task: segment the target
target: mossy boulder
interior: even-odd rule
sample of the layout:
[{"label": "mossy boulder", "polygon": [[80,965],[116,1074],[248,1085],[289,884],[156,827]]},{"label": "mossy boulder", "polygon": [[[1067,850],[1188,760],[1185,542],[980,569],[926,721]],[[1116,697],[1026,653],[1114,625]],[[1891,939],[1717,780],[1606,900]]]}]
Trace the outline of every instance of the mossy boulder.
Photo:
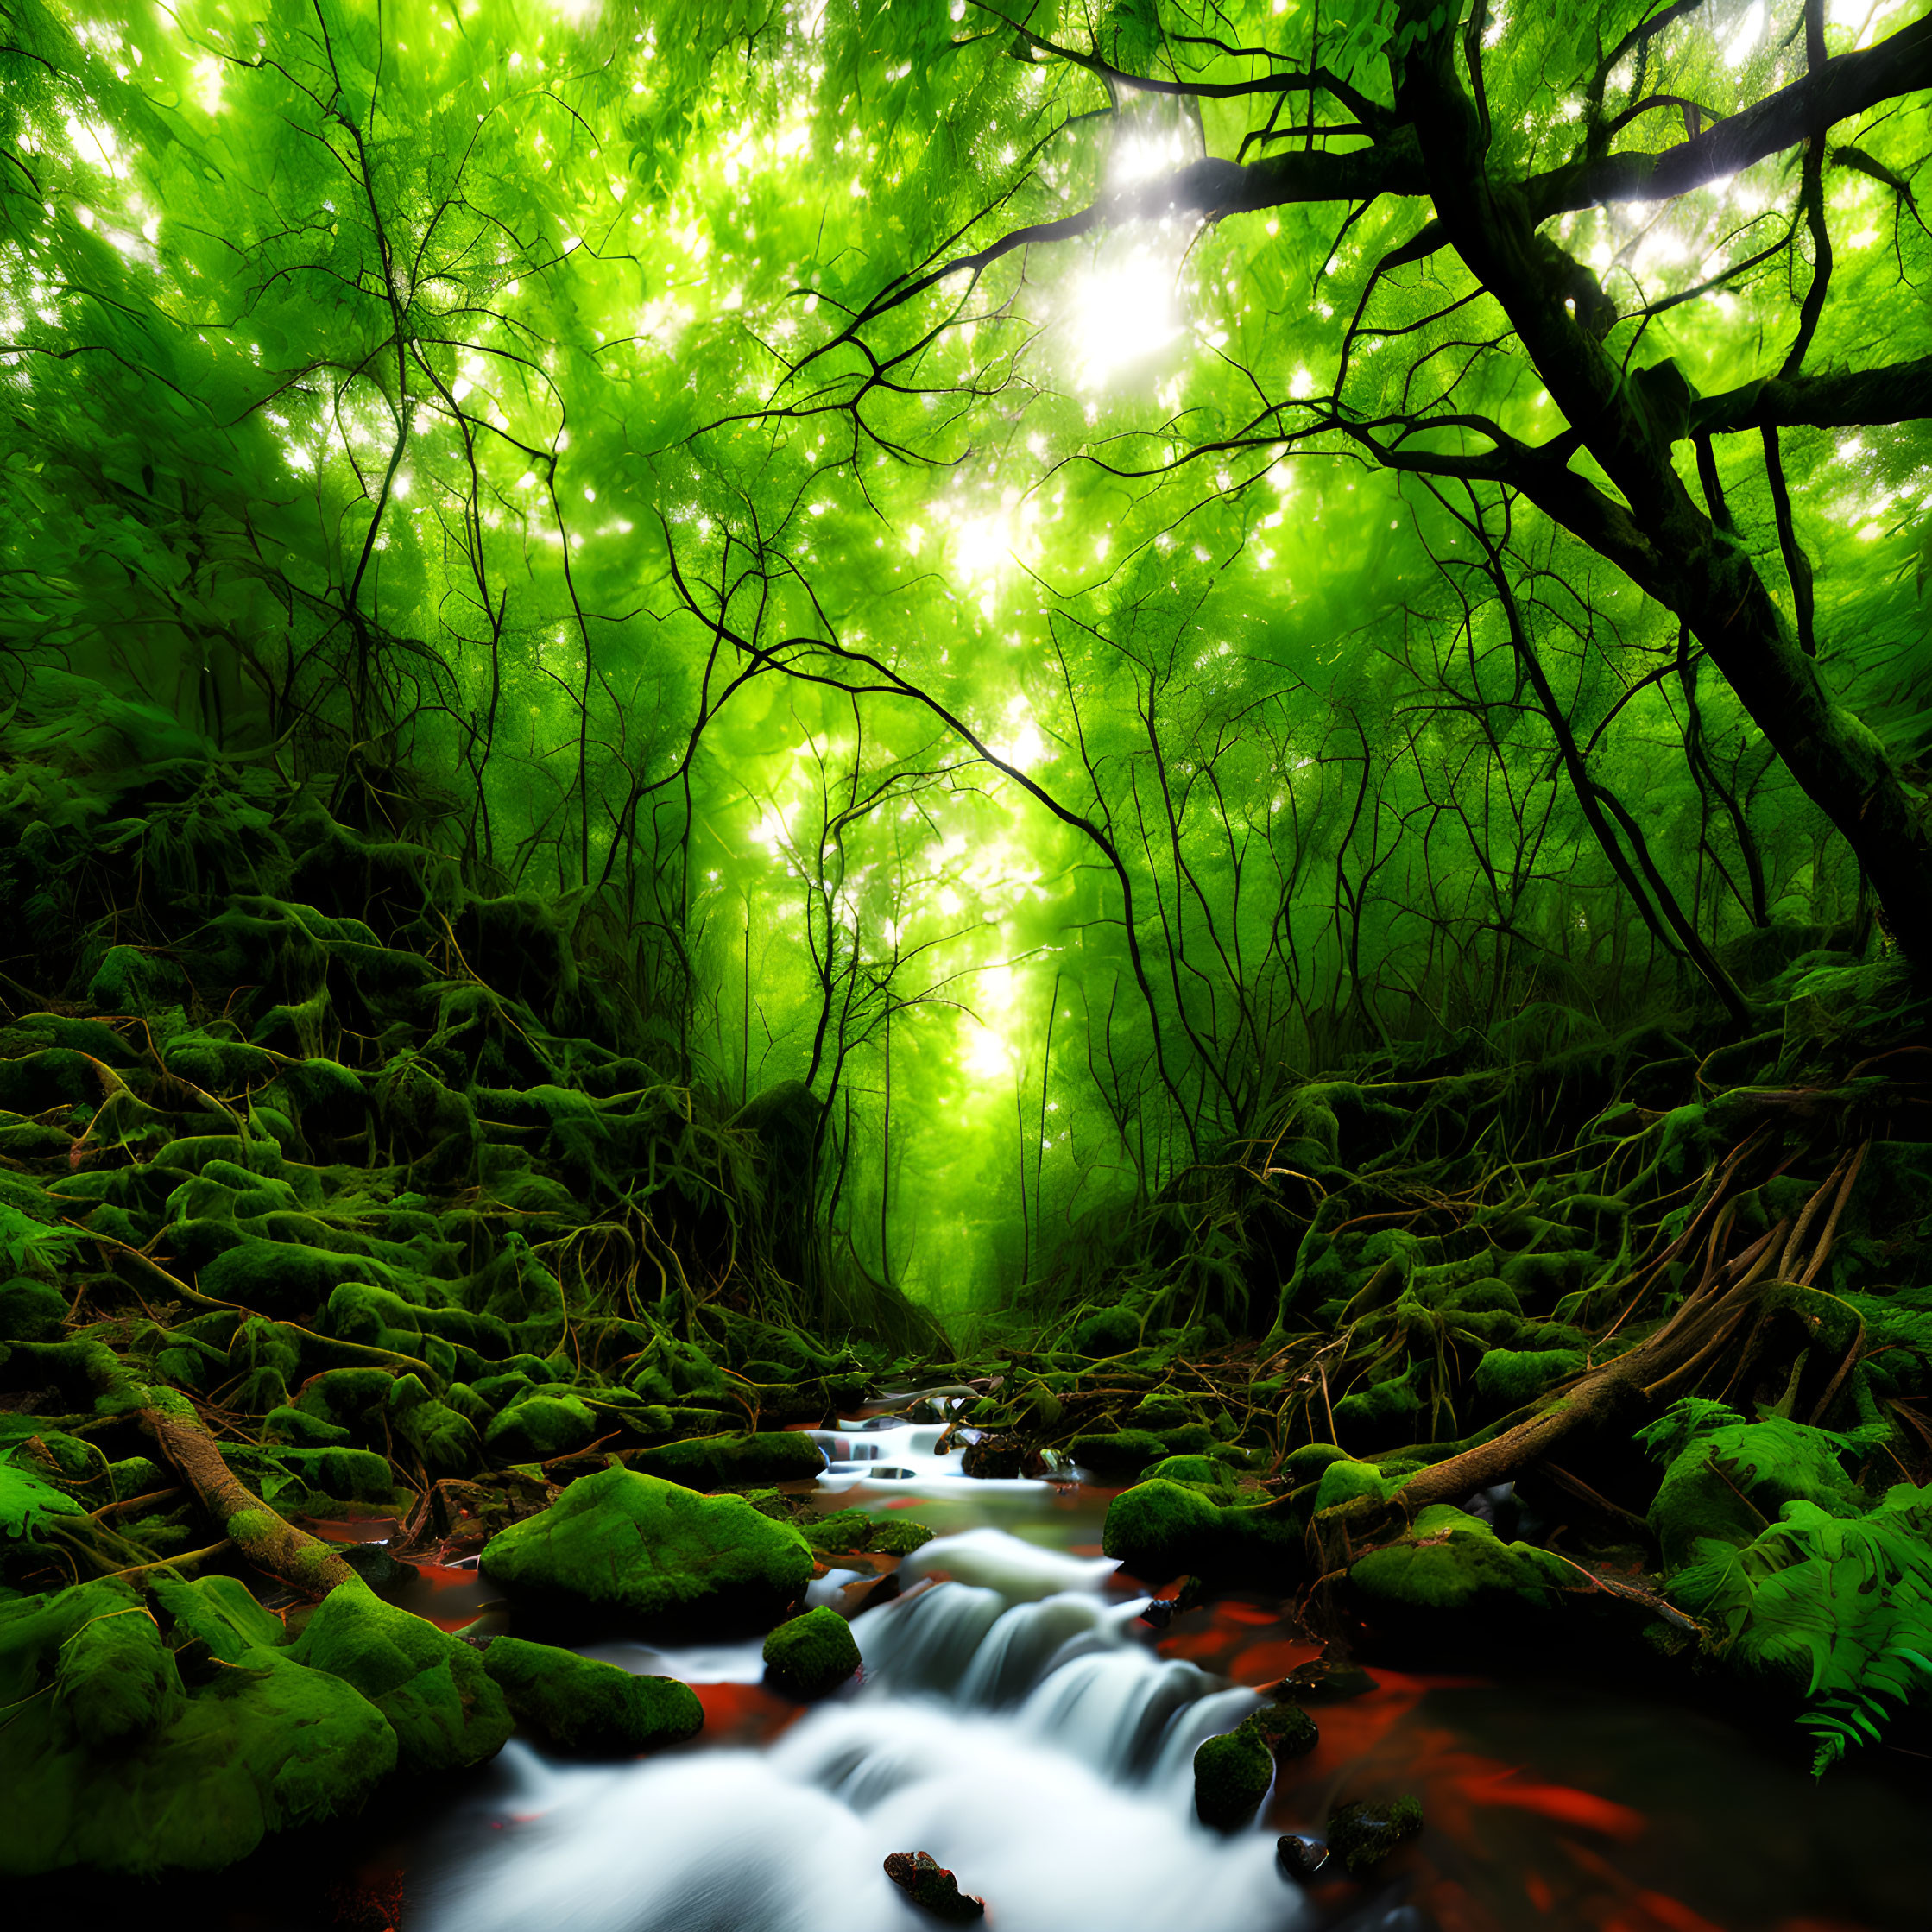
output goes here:
[{"label": "mossy boulder", "polygon": [[322,1670],[353,1686],[381,1712],[397,1736],[399,1769],[434,1772],[471,1765],[496,1754],[513,1730],[508,1707],[477,1652],[420,1618],[385,1602],[359,1579],[338,1585],[317,1607],[289,1652],[298,1662]]},{"label": "mossy boulder", "polygon": [[691,1437],[630,1453],[625,1458],[628,1467],[694,1488],[738,1487],[815,1479],[825,1467],[824,1454],[809,1433],[782,1431],[734,1432]]},{"label": "mossy boulder", "polygon": [[483,1446],[492,1456],[508,1461],[545,1461],[583,1449],[597,1433],[597,1417],[579,1398],[565,1394],[529,1393],[502,1409],[483,1432]]},{"label": "mossy boulder", "polygon": [[1131,1310],[1122,1308],[1103,1310],[1085,1318],[1075,1329],[1070,1339],[1074,1351],[1090,1359],[1108,1359],[1130,1354],[1141,1345],[1141,1322]]},{"label": "mossy boulder", "polygon": [[765,1517],[740,1496],[705,1496],[672,1482],[615,1465],[572,1482],[554,1505],[497,1533],[483,1551],[482,1568],[489,1577],[526,1590],[537,1606],[576,1620],[653,1633],[767,1627],[798,1601],[814,1570],[811,1551],[798,1530]]},{"label": "mossy boulder", "polygon": [[819,1607],[780,1625],[767,1636],[761,1651],[768,1683],[788,1695],[809,1701],[823,1698],[852,1677],[861,1666],[860,1652],[845,1619],[828,1607]]},{"label": "mossy boulder", "polygon": [[1197,1749],[1193,1761],[1196,1815],[1210,1828],[1225,1832],[1237,1831],[1249,1822],[1267,1791],[1279,1762],[1306,1754],[1319,1740],[1315,1721],[1292,1702],[1279,1702],[1251,1714],[1231,1733],[1207,1739]]},{"label": "mossy boulder", "polygon": [[695,1692],[675,1678],[632,1674],[614,1664],[584,1657],[557,1646],[498,1636],[481,1651],[485,1670],[504,1695],[515,1720],[566,1748],[590,1753],[622,1754],[653,1750],[688,1739],[703,1727],[703,1708]]},{"label": "mossy boulder", "polygon": [[1575,1568],[1553,1554],[1521,1542],[1504,1543],[1489,1525],[1446,1504],[1422,1509],[1408,1534],[1355,1560],[1348,1575],[1356,1611],[1374,1630],[1390,1638],[1439,1651],[1494,1645],[1528,1636],[1558,1608],[1563,1593],[1582,1583]]},{"label": "mossy boulder", "polygon": [[24,1276],[16,1276],[0,1285],[0,1336],[10,1341],[34,1342],[57,1342],[61,1333],[66,1310],[66,1298],[54,1285]]},{"label": "mossy boulder", "polygon": [[1184,1573],[1224,1582],[1272,1580],[1291,1562],[1299,1537],[1294,1518],[1278,1504],[1222,1504],[1200,1487],[1156,1478],[1125,1491],[1108,1506],[1102,1548],[1145,1582],[1159,1584]]},{"label": "mossy boulder", "polygon": [[1566,1348],[1516,1349],[1498,1348],[1487,1350],[1477,1364],[1474,1379],[1477,1392],[1496,1410],[1507,1411],[1530,1403],[1550,1387],[1583,1372],[1588,1358],[1583,1351]]},{"label": "mossy boulder", "polygon": [[338,1677],[304,1666],[275,1645],[281,1626],[230,1578],[156,1585],[151,1602],[111,1579],[0,1605],[0,1702],[9,1708],[0,1734],[0,1781],[8,1793],[8,1828],[0,1834],[0,1876],[23,1877],[78,1866],[143,1877],[172,1869],[213,1870],[248,1855],[268,1833],[353,1811],[396,1762],[396,1734],[373,1705]]}]

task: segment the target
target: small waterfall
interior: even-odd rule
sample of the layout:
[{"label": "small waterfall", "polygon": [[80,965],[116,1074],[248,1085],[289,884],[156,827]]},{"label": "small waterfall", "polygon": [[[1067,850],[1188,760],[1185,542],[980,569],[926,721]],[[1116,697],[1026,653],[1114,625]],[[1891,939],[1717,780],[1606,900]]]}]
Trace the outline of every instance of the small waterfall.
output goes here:
[{"label": "small waterfall", "polygon": [[998,1531],[980,1530],[930,1543],[902,1568],[908,1594],[854,1624],[865,1662],[864,1684],[808,1713],[765,1753],[694,1747],[619,1766],[559,1764],[519,1744],[505,1752],[495,1780],[431,1851],[414,1922],[430,1932],[900,1932],[930,1926],[882,1873],[887,1853],[926,1849],[987,1901],[995,1932],[1171,1932],[1178,1924],[1227,1932],[1284,1932],[1302,1916],[1299,1895],[1274,1866],[1272,1838],[1259,1829],[1224,1839],[1193,1819],[1190,1758],[1202,1738],[1234,1725],[1260,1701],[1186,1663],[1160,1661],[1128,1634],[1140,1606],[1105,1594],[1110,1563],[1044,1550]]}]

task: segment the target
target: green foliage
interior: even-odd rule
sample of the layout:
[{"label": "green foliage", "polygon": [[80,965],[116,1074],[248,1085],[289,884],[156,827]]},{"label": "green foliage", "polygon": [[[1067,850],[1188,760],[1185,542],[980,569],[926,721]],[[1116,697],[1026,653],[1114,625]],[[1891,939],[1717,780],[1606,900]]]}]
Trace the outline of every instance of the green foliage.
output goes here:
[{"label": "green foliage", "polygon": [[1799,1720],[1815,1741],[1814,1771],[1821,1774],[1854,1745],[1878,1740],[1888,1720],[1910,1702],[1924,1702],[1932,1677],[1932,1496],[1914,1486],[1900,1484],[1862,1517],[1846,1518],[1802,1498],[1785,1503],[1777,1519],[1742,1546],[1707,1541],[1696,1559],[1671,1577],[1672,1594],[1681,1607],[1709,1622],[1713,1646],[1744,1670],[1776,1682],[1807,1702]]},{"label": "green foliage", "polygon": [[13,1538],[28,1537],[49,1518],[84,1516],[85,1512],[80,1505],[50,1481],[16,1463],[17,1449],[0,1454],[0,1531]]}]

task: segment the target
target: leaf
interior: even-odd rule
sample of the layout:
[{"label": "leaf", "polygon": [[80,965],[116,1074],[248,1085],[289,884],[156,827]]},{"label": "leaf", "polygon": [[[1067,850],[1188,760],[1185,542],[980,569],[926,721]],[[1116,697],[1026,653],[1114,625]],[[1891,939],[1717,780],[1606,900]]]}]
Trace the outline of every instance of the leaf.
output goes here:
[{"label": "leaf", "polygon": [[34,1472],[13,1465],[11,1449],[0,1457],[0,1532],[15,1538],[28,1537],[47,1518],[58,1516],[84,1516],[86,1512],[77,1501]]}]

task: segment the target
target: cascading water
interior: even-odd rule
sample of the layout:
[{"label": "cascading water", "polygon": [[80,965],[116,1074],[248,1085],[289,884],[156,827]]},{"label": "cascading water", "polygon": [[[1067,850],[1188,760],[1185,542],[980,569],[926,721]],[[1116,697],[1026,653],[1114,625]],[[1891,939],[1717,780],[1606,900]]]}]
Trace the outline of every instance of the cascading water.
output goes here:
[{"label": "cascading water", "polygon": [[[514,1742],[430,1832],[383,1855],[407,1867],[408,1932],[908,1932],[933,1927],[882,1871],[887,1854],[926,1850],[985,1900],[993,1932],[1423,1932],[1430,1924],[1496,1932],[1921,1932],[1932,1886],[1931,1789],[1848,1766],[1815,1786],[1801,1761],[1683,1710],[1575,1684],[1411,1677],[1378,1665],[1370,1693],[1318,1705],[1321,1746],[1284,1768],[1275,1799],[1250,1829],[1223,1838],[1195,1821],[1190,1758],[1202,1738],[1232,1727],[1260,1701],[1247,1689],[1307,1662],[1316,1650],[1270,1601],[1232,1600],[1175,1617],[1156,1638],[1092,1551],[1101,1500],[1070,1485],[961,1479],[932,1425],[846,1425],[819,1436],[830,1463],[818,1487],[833,1506],[912,1511],[942,1534],[900,1564],[900,1596],[856,1617],[865,1679],[800,1715],[764,1690],[757,1641],[662,1650],[607,1644],[591,1653],[699,1685],[708,1730],[687,1746],[625,1765],[571,1762]],[[1422,1796],[1427,1826],[1403,1869],[1359,1885],[1323,1874],[1305,1896],[1275,1866],[1275,1834],[1320,1830],[1335,1801],[1405,1791]],[[871,1575],[837,1570],[811,1585],[812,1602],[856,1603]]]},{"label": "cascading water", "polygon": [[[1045,1551],[1002,1531],[981,1529],[929,1544],[903,1567],[906,1594],[855,1623],[865,1664],[863,1684],[805,1716],[768,1751],[699,1750],[619,1766],[562,1765],[519,1744],[435,1856],[419,1923],[435,1932],[889,1932],[929,1924],[883,1875],[882,1859],[893,1851],[927,1850],[986,1900],[998,1932],[1168,1932],[1182,1923],[1228,1932],[1279,1932],[1298,1916],[1299,1895],[1275,1866],[1273,1837],[1258,1830],[1225,1839],[1194,1822],[1190,1758],[1202,1739],[1233,1726],[1260,1701],[1186,1663],[1157,1659],[1129,1634],[1142,1601],[1108,1594],[1108,1563]],[[662,1652],[648,1666],[679,1668],[679,1654]]]}]

